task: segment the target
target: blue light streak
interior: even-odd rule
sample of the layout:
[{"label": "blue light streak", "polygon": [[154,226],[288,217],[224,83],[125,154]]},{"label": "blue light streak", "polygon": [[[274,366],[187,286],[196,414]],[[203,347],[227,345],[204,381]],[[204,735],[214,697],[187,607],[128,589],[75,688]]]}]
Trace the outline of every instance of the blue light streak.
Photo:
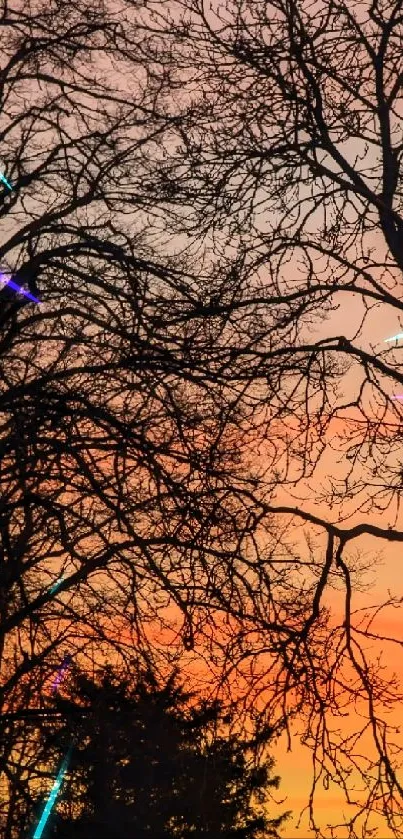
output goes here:
[{"label": "blue light streak", "polygon": [[19,286],[11,280],[7,278],[2,274],[0,272],[0,280],[6,284],[4,285],[8,285],[15,290],[21,293],[27,297],[34,302],[40,304],[41,302],[29,292]]},{"label": "blue light streak", "polygon": [[403,338],[403,332],[396,335],[391,337],[392,338],[385,339],[384,343],[385,342],[389,342]]},{"label": "blue light streak", "polygon": [[71,745],[65,758],[61,766],[58,774],[55,780],[42,814],[41,818],[33,835],[33,839],[41,839],[42,835],[50,814],[63,780],[64,775],[65,775],[73,746]]},{"label": "blue light streak", "polygon": [[12,192],[13,188],[9,183],[5,177],[1,172],[0,175],[0,179]]}]

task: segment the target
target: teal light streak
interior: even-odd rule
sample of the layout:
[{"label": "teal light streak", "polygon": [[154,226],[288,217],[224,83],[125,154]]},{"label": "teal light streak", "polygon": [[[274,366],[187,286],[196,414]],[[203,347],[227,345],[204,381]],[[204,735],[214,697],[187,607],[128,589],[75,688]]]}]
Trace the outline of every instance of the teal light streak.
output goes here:
[{"label": "teal light streak", "polygon": [[59,587],[64,579],[64,575],[61,575],[49,590],[49,593],[54,593]]},{"label": "teal light streak", "polygon": [[33,839],[41,839],[42,835],[50,814],[63,780],[63,778],[66,772],[72,749],[72,745],[71,745],[65,758],[61,766],[58,774],[55,780],[45,806],[40,820],[33,836]]},{"label": "teal light streak", "polygon": [[7,184],[6,185],[12,192],[13,188],[9,183],[5,177],[1,172],[0,174],[0,179],[3,183]]},{"label": "teal light streak", "polygon": [[383,342],[390,342],[398,339],[403,338],[403,333],[400,333],[390,338],[384,340],[386,341]]}]

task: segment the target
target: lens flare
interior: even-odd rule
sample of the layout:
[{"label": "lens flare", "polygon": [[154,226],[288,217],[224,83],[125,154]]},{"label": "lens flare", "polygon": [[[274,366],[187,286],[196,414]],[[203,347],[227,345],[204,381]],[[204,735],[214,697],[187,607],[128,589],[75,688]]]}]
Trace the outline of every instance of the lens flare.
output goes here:
[{"label": "lens flare", "polygon": [[391,337],[392,338],[385,339],[384,343],[385,342],[389,342],[403,338],[403,333],[400,333],[396,335]]},{"label": "lens flare", "polygon": [[51,594],[55,593],[63,581],[64,579],[64,575],[61,575],[52,586],[49,590],[50,595]]},{"label": "lens flare", "polygon": [[68,654],[66,654],[55,678],[52,684],[53,691],[57,689],[63,677],[71,662],[71,656]]},{"label": "lens flare", "polygon": [[0,179],[9,189],[11,192],[13,189],[13,188],[9,183],[3,174],[0,171]]},{"label": "lens flare", "polygon": [[62,784],[65,773],[66,773],[73,746],[72,743],[63,762],[50,792],[49,797],[44,808],[41,818],[33,835],[33,839],[41,839],[45,827],[58,794],[60,788]]},{"label": "lens flare", "polygon": [[29,292],[19,286],[10,279],[4,276],[4,274],[0,273],[0,281],[9,286],[15,290],[21,293],[34,302],[40,304],[40,301]]}]

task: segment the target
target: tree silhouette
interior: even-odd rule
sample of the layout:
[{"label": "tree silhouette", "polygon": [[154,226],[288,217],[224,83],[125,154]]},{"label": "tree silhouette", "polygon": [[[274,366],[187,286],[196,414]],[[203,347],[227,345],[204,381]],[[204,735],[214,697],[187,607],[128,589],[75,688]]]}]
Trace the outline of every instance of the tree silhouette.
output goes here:
[{"label": "tree silhouette", "polygon": [[169,131],[172,122],[164,107],[159,108],[142,54],[142,29],[131,1],[117,12],[115,3],[48,0],[29,0],[0,6],[1,80],[0,136],[2,172],[14,189],[0,188],[0,266],[42,302],[37,305],[8,286],[0,287],[0,667],[1,671],[0,804],[4,839],[21,834],[21,814],[26,804],[22,777],[37,773],[35,745],[27,735],[24,715],[41,710],[65,650],[72,656],[82,655],[89,667],[95,656],[128,661],[133,645],[161,661],[147,633],[149,625],[163,626],[162,603],[175,611],[176,636],[165,656],[170,659],[194,647],[193,594],[186,591],[198,553],[211,554],[219,519],[233,532],[236,515],[229,495],[240,474],[237,449],[229,428],[224,395],[206,380],[206,361],[214,344],[216,326],[205,327],[200,312],[207,291],[204,270],[189,259],[165,254],[149,233],[153,208],[141,184],[159,132]]},{"label": "tree silhouette", "polygon": [[[207,371],[214,363],[220,385],[247,411],[247,421],[239,421],[240,434],[247,427],[255,454],[256,487],[246,496],[250,531],[243,530],[242,546],[215,575],[209,609],[216,604],[235,619],[225,638],[211,645],[210,659],[221,657],[223,686],[238,672],[245,678],[244,698],[252,708],[266,686],[264,717],[285,721],[290,742],[295,731],[313,751],[313,786],[307,810],[314,835],[339,835],[343,824],[319,825],[315,816],[316,791],[332,779],[352,807],[346,825],[351,834],[370,831],[381,813],[385,830],[401,836],[403,791],[401,772],[403,750],[398,713],[403,697],[400,680],[389,666],[401,645],[400,634],[378,624],[382,614],[395,623],[403,592],[397,582],[383,597],[363,600],[369,568],[377,566],[379,544],[386,549],[403,541],[402,502],[402,402],[391,397],[402,395],[401,340],[385,344],[385,339],[402,331],[401,277],[403,268],[402,109],[403,81],[401,54],[403,23],[401,0],[318,0],[229,0],[208,4],[201,0],[178,0],[174,3],[146,3],[155,15],[154,39],[147,55],[161,67],[155,87],[165,78],[176,80],[168,111],[176,120],[170,148],[161,137],[145,182],[164,214],[167,235],[182,237],[190,254],[205,244],[211,265],[207,309],[221,327]],[[360,554],[363,537],[371,537],[372,561]],[[334,608],[342,591],[342,613]]]},{"label": "tree silhouette", "polygon": [[[402,272],[401,0],[309,2],[305,0],[225,0],[207,11],[203,0],[124,0],[120,3],[30,2],[1,6],[1,153],[12,194],[4,187],[0,257],[44,304],[38,307],[7,289],[0,290],[0,537],[0,629],[2,721],[1,758],[15,797],[2,805],[9,836],[24,793],[23,772],[37,772],[35,752],[28,755],[19,714],[40,709],[48,680],[61,658],[60,649],[89,658],[94,643],[105,658],[114,650],[123,660],[134,644],[154,655],[147,628],[169,630],[166,657],[200,651],[223,691],[235,691],[240,712],[254,715],[257,730],[296,731],[313,752],[313,791],[308,803],[311,826],[316,829],[314,788],[333,779],[356,809],[347,820],[350,833],[370,831],[371,814],[380,812],[393,835],[401,833],[403,790],[399,774],[403,748],[388,710],[403,700],[398,678],[383,671],[373,645],[400,650],[401,641],[375,628],[382,606],[401,607],[397,576],[386,600],[361,612],[355,598],[364,588],[369,563],[357,553],[357,540],[372,536],[385,545],[403,541],[399,512],[402,492],[401,405],[391,399],[403,386],[398,344],[386,345],[364,334],[368,317],[380,310],[374,326],[390,319],[392,335],[401,331],[402,299],[398,283]],[[327,325],[337,306],[363,306],[351,335]],[[335,592],[343,594],[344,615],[334,615]],[[343,468],[334,477],[334,446]],[[344,395],[344,384],[351,371],[356,377]]]},{"label": "tree silhouette", "polygon": [[95,682],[77,671],[65,697],[56,699],[56,706],[67,718],[65,726],[46,724],[43,729],[47,754],[63,753],[64,744],[73,739],[74,750],[61,802],[49,828],[48,838],[101,839],[169,839],[191,837],[207,839],[261,839],[279,836],[278,830],[286,819],[287,813],[271,820],[265,809],[272,787],[278,788],[279,777],[272,777],[273,759],[258,763],[254,758],[254,740],[241,740],[234,734],[219,734],[217,728],[231,722],[228,716],[223,717],[220,703],[203,701],[189,705],[195,694],[186,692],[177,682],[177,671],[173,672],[164,685],[158,685],[155,675],[148,669],[134,686],[108,666]]},{"label": "tree silhouette", "polygon": [[[188,598],[181,559],[210,551],[220,507],[230,529],[234,518],[226,489],[236,484],[236,447],[227,432],[224,396],[205,381],[205,360],[214,342],[214,330],[200,325],[200,304],[206,284],[202,273],[185,258],[164,256],[149,240],[145,218],[153,209],[142,188],[142,171],[152,153],[153,137],[171,126],[170,116],[156,106],[155,91],[142,80],[141,28],[129,2],[120,16],[113,4],[29,0],[24,4],[0,5],[0,39],[2,50],[0,128],[2,165],[14,191],[0,194],[1,241],[0,263],[42,302],[38,306],[6,286],[0,288],[0,625],[2,736],[0,740],[0,768],[8,776],[23,769],[9,748],[17,724],[6,715],[40,709],[63,650],[92,659],[95,655],[128,657],[134,644],[157,657],[146,631],[151,622],[161,623],[161,602],[173,606],[181,621],[170,656],[193,646],[192,595]],[[14,809],[4,817],[11,832]],[[6,794],[0,805],[5,813],[9,804]]]}]

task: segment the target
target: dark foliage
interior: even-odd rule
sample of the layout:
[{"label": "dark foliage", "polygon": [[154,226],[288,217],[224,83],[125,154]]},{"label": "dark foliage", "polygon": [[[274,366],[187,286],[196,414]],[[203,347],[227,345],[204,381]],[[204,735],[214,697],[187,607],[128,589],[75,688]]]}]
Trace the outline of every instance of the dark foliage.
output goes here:
[{"label": "dark foliage", "polygon": [[149,670],[133,688],[109,668],[94,682],[77,673],[67,699],[58,699],[56,706],[69,720],[65,727],[45,725],[45,747],[58,763],[72,740],[74,745],[60,806],[47,835],[53,839],[202,839],[262,839],[279,836],[278,830],[286,818],[286,814],[270,820],[263,805],[269,801],[270,787],[278,788],[279,777],[272,777],[273,760],[258,763],[253,759],[255,742],[239,739],[235,734],[219,735],[217,729],[224,721],[219,702],[201,701],[188,705],[193,696],[178,685],[175,671],[163,687],[158,687],[155,678]]}]

